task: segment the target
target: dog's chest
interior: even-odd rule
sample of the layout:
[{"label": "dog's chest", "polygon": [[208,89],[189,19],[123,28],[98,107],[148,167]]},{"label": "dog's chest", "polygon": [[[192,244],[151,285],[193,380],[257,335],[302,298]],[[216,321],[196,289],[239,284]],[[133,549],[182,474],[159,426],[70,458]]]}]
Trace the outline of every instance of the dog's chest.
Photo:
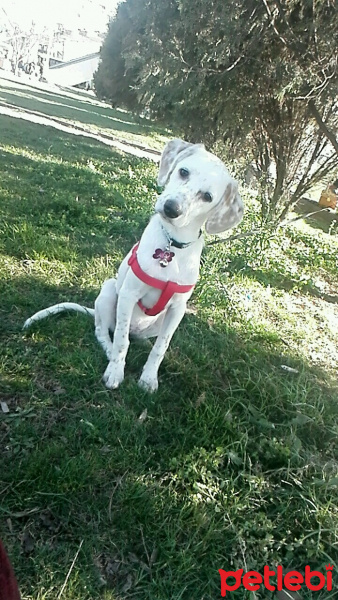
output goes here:
[{"label": "dog's chest", "polygon": [[162,292],[160,290],[153,288],[149,288],[147,289],[150,290],[143,294],[141,299],[142,303],[146,308],[150,308],[154,306],[158,301]]},{"label": "dog's chest", "polygon": [[[146,285],[142,291],[140,299],[141,304],[147,309],[152,309],[155,307],[159,312],[177,302],[186,302],[191,293],[198,277],[199,265],[199,260],[195,253],[188,249],[177,249],[177,253],[172,250],[169,256],[170,259],[163,264],[162,258],[164,252],[159,248],[153,250],[146,247],[150,245],[143,244],[142,249],[140,244],[138,255],[138,263],[141,270],[139,277]],[[168,282],[169,287],[163,288],[162,282]]]},{"label": "dog's chest", "polygon": [[[165,281],[172,281],[178,284],[183,285],[195,284],[198,278],[200,262],[200,258],[203,242],[184,248],[177,248],[173,245],[169,246],[162,234],[156,228],[152,228],[147,235],[143,235],[140,241],[138,252],[138,259],[141,269],[149,276]],[[168,261],[163,261],[163,255],[166,251],[170,255]],[[150,223],[149,230],[152,224]]]},{"label": "dog's chest", "polygon": [[199,270],[199,260],[196,256],[192,256],[189,250],[177,250],[174,248],[170,248],[174,255],[166,267],[161,266],[161,259],[153,257],[153,254],[149,253],[145,254],[139,253],[139,262],[140,266],[144,272],[153,277],[162,281],[171,281],[183,285],[192,285],[197,281]]}]

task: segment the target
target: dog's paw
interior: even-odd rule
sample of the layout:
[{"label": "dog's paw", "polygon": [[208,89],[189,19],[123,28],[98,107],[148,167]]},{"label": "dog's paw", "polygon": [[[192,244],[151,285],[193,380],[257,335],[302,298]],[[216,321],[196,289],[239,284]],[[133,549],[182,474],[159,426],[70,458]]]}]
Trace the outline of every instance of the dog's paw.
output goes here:
[{"label": "dog's paw", "polygon": [[138,385],[143,389],[151,393],[157,391],[158,387],[158,381],[157,377],[153,377],[142,374],[138,382]]},{"label": "dog's paw", "polygon": [[105,384],[108,389],[117,389],[122,382],[124,378],[124,368],[119,365],[113,362],[109,362],[109,363],[103,376],[103,380]]}]

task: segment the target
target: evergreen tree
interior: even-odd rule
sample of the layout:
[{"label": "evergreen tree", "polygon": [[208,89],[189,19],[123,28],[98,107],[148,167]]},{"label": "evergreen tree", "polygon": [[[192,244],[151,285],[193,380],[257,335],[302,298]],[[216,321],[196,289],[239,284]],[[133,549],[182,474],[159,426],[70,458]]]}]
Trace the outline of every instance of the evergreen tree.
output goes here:
[{"label": "evergreen tree", "polygon": [[219,142],[229,144],[238,155],[242,153],[255,163],[256,172],[262,187],[262,212],[264,219],[283,218],[287,209],[316,182],[336,170],[338,165],[337,120],[337,67],[338,27],[334,0],[195,0],[193,4],[188,0],[126,0],[119,8],[103,46],[101,64],[96,77],[96,87],[98,94],[130,109],[147,109],[154,117],[178,127],[190,141],[203,141],[210,145]]}]

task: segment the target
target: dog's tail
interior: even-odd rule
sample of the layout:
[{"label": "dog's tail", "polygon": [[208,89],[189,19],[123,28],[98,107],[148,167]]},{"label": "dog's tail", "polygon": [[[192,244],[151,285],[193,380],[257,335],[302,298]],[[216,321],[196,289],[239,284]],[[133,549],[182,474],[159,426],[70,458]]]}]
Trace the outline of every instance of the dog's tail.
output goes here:
[{"label": "dog's tail", "polygon": [[57,304],[37,312],[33,316],[26,320],[23,326],[24,329],[28,328],[32,324],[51,315],[70,310],[78,312],[89,315],[94,317],[95,313],[94,309],[89,308],[75,303],[67,302]]}]

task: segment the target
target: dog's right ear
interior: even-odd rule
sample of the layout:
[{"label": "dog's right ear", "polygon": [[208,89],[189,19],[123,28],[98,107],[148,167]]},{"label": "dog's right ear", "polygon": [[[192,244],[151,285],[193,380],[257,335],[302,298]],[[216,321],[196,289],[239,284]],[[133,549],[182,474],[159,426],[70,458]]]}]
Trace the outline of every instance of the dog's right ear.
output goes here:
[{"label": "dog's right ear", "polygon": [[238,185],[236,181],[231,178],[226,188],[222,198],[218,205],[212,210],[205,225],[207,233],[214,234],[223,232],[234,227],[242,220],[244,211],[244,205],[238,190]]},{"label": "dog's right ear", "polygon": [[159,169],[158,180],[158,185],[165,186],[170,176],[174,166],[177,156],[182,152],[188,148],[195,145],[180,139],[175,139],[168,142],[164,148],[161,157]]}]

